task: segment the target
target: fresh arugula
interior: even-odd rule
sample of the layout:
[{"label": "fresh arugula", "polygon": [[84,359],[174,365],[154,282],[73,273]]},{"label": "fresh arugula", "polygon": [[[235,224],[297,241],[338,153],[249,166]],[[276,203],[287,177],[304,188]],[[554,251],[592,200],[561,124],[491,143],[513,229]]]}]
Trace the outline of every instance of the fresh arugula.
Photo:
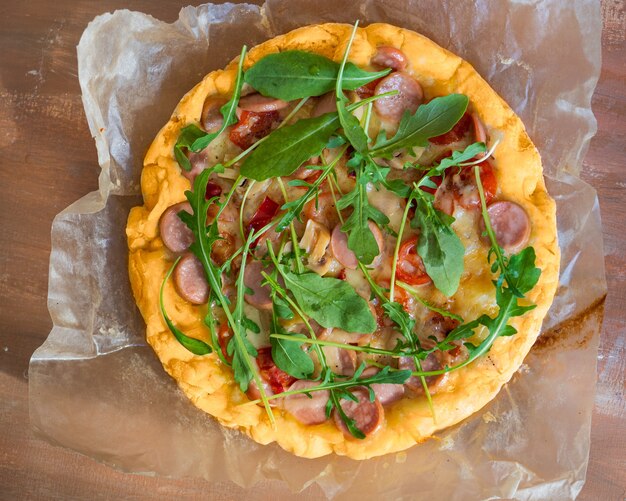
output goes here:
[{"label": "fresh arugula", "polygon": [[[364,363],[357,369],[354,375],[348,378],[337,379],[329,382],[323,382],[316,386],[297,390],[292,390],[267,397],[269,401],[278,398],[283,398],[291,395],[300,394],[309,394],[318,391],[346,389],[362,386],[369,388],[374,384],[404,384],[412,375],[411,371],[407,370],[392,370],[388,367],[384,368],[379,372],[370,376],[360,377],[366,367]],[[260,403],[260,399],[248,403],[245,405]]]},{"label": "fresh arugula", "polygon": [[[245,81],[261,94],[281,99],[287,101],[312,96],[319,96],[334,89],[339,71],[340,66],[332,60],[320,55],[297,50],[293,50],[267,55],[252,66],[245,74]],[[377,72],[369,72],[361,69],[351,63],[346,63],[342,83],[343,89],[354,90],[361,86],[371,82],[388,74],[390,69]]]},{"label": "fresh arugula", "polygon": [[164,288],[172,273],[181,258],[178,257],[166,274],[160,288],[159,297],[159,304],[161,313],[170,331],[181,345],[193,354],[202,356],[213,352],[212,347],[200,340],[190,337],[186,335],[176,327],[167,314],[164,304]]},{"label": "fresh arugula", "polygon": [[[280,319],[290,319],[294,317],[293,313],[288,303],[279,295],[278,290],[281,290],[286,296],[286,293],[278,283],[276,275],[276,271],[274,271],[274,278],[264,273],[264,277],[270,286],[270,293],[273,305],[271,322],[270,327],[270,339],[272,358],[277,367],[294,377],[298,379],[305,379],[309,377],[313,374],[314,368],[313,360],[301,347],[304,340],[306,340],[306,336],[299,334],[289,334],[280,323]],[[272,334],[277,334],[289,337],[290,342],[280,338],[272,337]]]},{"label": "fresh arugula", "polygon": [[322,277],[313,272],[298,274],[291,272],[283,265],[277,262],[276,266],[284,280],[286,288],[292,293],[297,303],[305,314],[326,328],[338,328],[348,332],[361,333],[372,333],[376,328],[376,322],[370,310],[367,302],[345,281],[331,277]]},{"label": "fresh arugula", "polygon": [[338,127],[339,121],[337,113],[328,113],[317,117],[299,120],[295,124],[286,126],[271,133],[264,142],[247,157],[241,167],[240,172],[244,176],[257,181],[262,181],[273,177],[290,175],[301,165],[311,157],[319,155],[325,147],[329,139]]},{"label": "fresh arugula", "polygon": [[[340,126],[339,118],[337,112],[331,112],[317,117],[300,120],[294,124],[278,128],[260,141],[258,146],[246,158],[240,169],[242,175],[255,180],[261,181],[275,177],[290,175],[308,159],[321,153],[334,133]],[[371,102],[398,93],[392,90],[391,92],[370,97],[347,106],[346,110],[350,112]]]},{"label": "fresh arugula", "polygon": [[341,149],[330,163],[324,166],[320,175],[313,183],[309,183],[299,180],[293,180],[288,183],[292,186],[301,186],[307,188],[306,192],[298,198],[287,202],[280,209],[286,211],[277,224],[276,229],[277,232],[282,231],[293,222],[295,218],[299,219],[302,211],[307,203],[312,200],[318,195],[320,186],[333,171],[336,164],[341,159],[347,148],[347,146]]},{"label": "fresh arugula", "polygon": [[181,132],[174,147],[174,154],[177,161],[183,170],[189,171],[193,168],[186,154],[187,151],[189,151],[196,140],[206,135],[206,132],[199,128],[197,125],[192,124],[181,129]]},{"label": "fresh arugula", "polygon": [[411,226],[420,230],[417,246],[417,252],[422,259],[426,271],[437,289],[447,296],[453,295],[457,291],[464,266],[464,259],[465,249],[458,236],[450,225],[455,219],[436,209],[433,204],[434,199],[432,195],[418,188],[413,191],[413,199],[416,203],[415,216],[411,222]]},{"label": "fresh arugula", "polygon": [[206,188],[209,178],[214,172],[224,168],[220,165],[205,170],[196,177],[193,191],[186,191],[185,194],[192,208],[192,214],[182,211],[179,216],[191,230],[194,235],[194,241],[190,247],[190,251],[199,259],[203,266],[212,296],[224,312],[233,335],[227,347],[227,352],[233,359],[232,366],[235,381],[239,384],[240,389],[245,392],[251,379],[255,380],[270,421],[274,422],[273,413],[267,401],[267,396],[263,388],[260,377],[251,358],[256,356],[256,351],[247,338],[246,332],[250,325],[243,312],[243,298],[245,291],[243,280],[245,268],[245,259],[253,239],[269,229],[273,223],[268,224],[258,232],[251,232],[244,246],[242,263],[237,281],[237,300],[235,310],[231,312],[231,303],[222,291],[221,269],[212,262],[211,255],[211,249],[214,243],[221,238],[217,225],[218,217],[215,217],[211,224],[207,224],[207,214],[210,204],[215,203],[220,207],[220,213],[224,207],[217,198],[205,199]]},{"label": "fresh arugula", "polygon": [[346,47],[342,61],[337,74],[335,89],[336,99],[336,105],[340,123],[346,137],[355,149],[357,151],[362,153],[366,151],[368,146],[368,137],[355,116],[347,110],[346,106],[349,102],[344,93],[344,80],[347,60],[358,26],[358,20],[354,26]]},{"label": "fresh arugula", "polygon": [[407,110],[401,120],[396,133],[392,138],[387,139],[385,133],[381,132],[369,154],[373,157],[389,158],[396,151],[403,148],[411,148],[421,146],[426,146],[428,139],[448,132],[458,122],[465,112],[469,101],[467,96],[460,94],[451,94],[446,96],[436,98],[426,104],[419,106],[412,116]]}]

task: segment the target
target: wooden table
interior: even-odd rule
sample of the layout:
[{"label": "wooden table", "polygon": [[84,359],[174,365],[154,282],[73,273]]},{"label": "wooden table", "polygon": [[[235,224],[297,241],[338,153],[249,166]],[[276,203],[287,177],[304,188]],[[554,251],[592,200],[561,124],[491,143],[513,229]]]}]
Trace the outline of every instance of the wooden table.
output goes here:
[{"label": "wooden table", "polygon": [[[269,483],[248,492],[228,483],[209,484],[201,480],[175,480],[123,474],[68,450],[50,445],[35,436],[29,427],[27,369],[31,353],[44,341],[51,327],[46,302],[51,220],[58,212],[83,195],[97,188],[97,154],[84,117],[77,76],[75,47],[87,23],[99,13],[125,7],[145,12],[172,23],[184,2],[161,0],[108,0],[99,2],[62,0],[33,0],[26,2],[2,2],[0,10],[0,240],[0,499],[140,499],[201,498],[224,499],[243,498],[266,499],[277,486]],[[626,497],[626,435],[624,398],[626,274],[626,159],[626,13],[620,0],[603,1],[603,72],[592,103],[600,127],[585,161],[583,177],[599,191],[603,219],[607,274],[609,293],[598,361],[598,384],[587,482],[580,499],[618,501]],[[313,487],[304,493],[303,499],[319,499],[320,491]],[[280,498],[284,490],[279,488],[271,497]]]}]

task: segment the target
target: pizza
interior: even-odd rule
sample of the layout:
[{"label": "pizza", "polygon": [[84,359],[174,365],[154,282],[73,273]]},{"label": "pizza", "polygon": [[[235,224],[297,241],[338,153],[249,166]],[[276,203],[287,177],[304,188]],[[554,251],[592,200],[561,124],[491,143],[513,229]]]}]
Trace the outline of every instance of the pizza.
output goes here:
[{"label": "pizza", "polygon": [[487,404],[518,369],[535,341],[557,288],[559,263],[555,205],[545,188],[540,157],[517,116],[468,63],[415,32],[380,23],[361,28],[340,24],[305,26],[243,52],[223,70],[213,71],[185,95],[146,153],[141,179],[144,204],[131,210],[128,221],[129,271],[134,297],[147,325],[147,339],[163,365],[192,403],[227,427],[239,429],[261,445],[276,442],[285,450],[310,459],[333,453],[360,460],[406,449],[465,419]]}]

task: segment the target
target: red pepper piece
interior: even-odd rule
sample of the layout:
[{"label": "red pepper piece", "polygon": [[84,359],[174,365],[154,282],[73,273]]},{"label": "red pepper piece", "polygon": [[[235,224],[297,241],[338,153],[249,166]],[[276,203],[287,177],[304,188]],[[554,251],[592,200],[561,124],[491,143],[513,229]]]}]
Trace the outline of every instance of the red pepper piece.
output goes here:
[{"label": "red pepper piece", "polygon": [[278,111],[262,112],[254,112],[243,110],[237,124],[233,126],[230,132],[229,137],[232,142],[244,150],[248,148],[254,143],[271,132],[272,125],[279,120],[280,116]]},{"label": "red pepper piece", "polygon": [[275,394],[282,393],[294,383],[297,379],[277,367],[273,360],[270,347],[258,349],[257,363],[261,375],[269,384]]}]

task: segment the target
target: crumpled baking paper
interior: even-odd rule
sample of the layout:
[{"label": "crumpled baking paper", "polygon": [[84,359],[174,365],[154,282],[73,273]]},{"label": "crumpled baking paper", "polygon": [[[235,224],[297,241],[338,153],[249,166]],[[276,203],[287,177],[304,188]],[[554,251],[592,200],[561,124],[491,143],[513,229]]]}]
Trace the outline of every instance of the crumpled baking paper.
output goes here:
[{"label": "crumpled baking paper", "polygon": [[[341,499],[370,498],[382,495],[391,499],[573,499],[583,486],[588,455],[598,336],[605,285],[599,209],[595,191],[578,178],[584,155],[597,126],[589,105],[599,73],[601,20],[599,4],[593,0],[478,0],[474,2],[395,0],[353,2],[341,0],[268,0],[264,5],[230,4],[183,8],[177,22],[169,25],[141,13],[121,11],[97,17],[86,29],[78,47],[79,76],[85,109],[102,168],[99,191],[87,195],[59,214],[53,222],[48,305],[55,326],[46,341],[32,356],[29,374],[31,423],[39,433],[51,441],[126,471],[181,477],[202,477],[213,482],[233,481],[244,488],[259,483],[268,492],[303,492]],[[418,31],[471,62],[522,118],[543,159],[549,190],[557,202],[559,238],[562,248],[562,270],[558,294],[543,328],[548,332],[513,379],[488,407],[432,440],[401,453],[359,462],[334,455],[310,461],[292,456],[275,445],[260,446],[238,432],[224,429],[190,403],[163,370],[144,340],[144,326],[133,301],[127,276],[126,219],[130,207],[141,203],[138,184],[145,151],[182,96],[208,72],[221,67],[238,54],[243,43],[251,46],[302,25],[329,21],[352,23],[358,18],[362,23],[387,22]]]}]

